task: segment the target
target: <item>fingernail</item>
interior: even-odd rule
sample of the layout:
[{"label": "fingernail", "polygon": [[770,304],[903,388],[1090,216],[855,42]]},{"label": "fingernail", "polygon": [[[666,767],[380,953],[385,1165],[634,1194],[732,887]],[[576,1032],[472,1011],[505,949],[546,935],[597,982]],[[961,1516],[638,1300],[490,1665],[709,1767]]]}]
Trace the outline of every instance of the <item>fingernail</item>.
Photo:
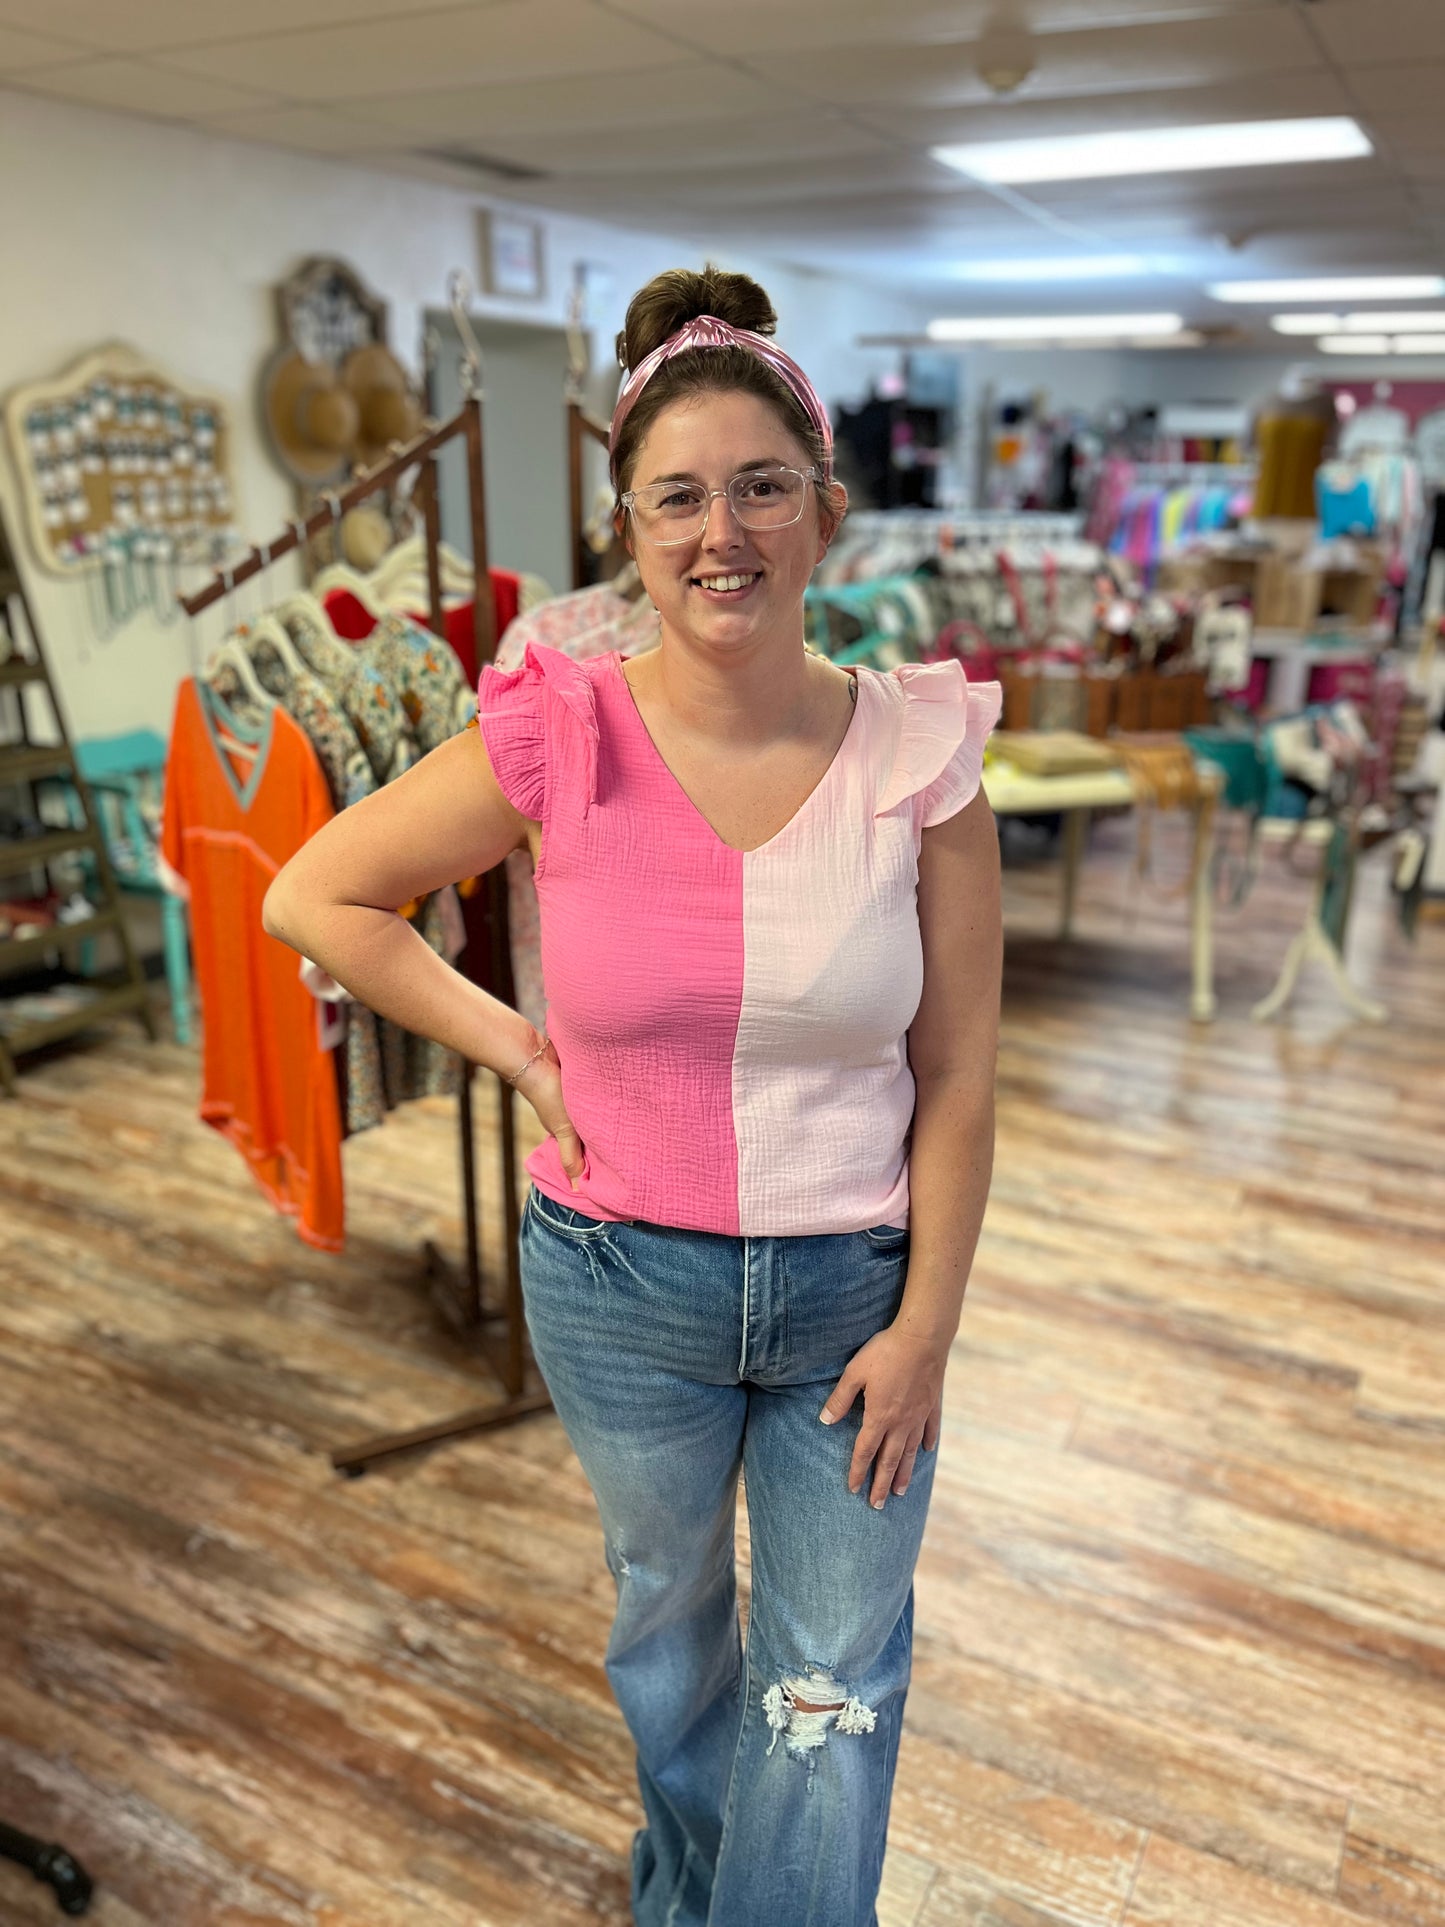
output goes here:
[{"label": "fingernail", "polygon": [[883,1500],[872,1501],[873,1509],[880,1511],[884,1509],[885,1501]]},{"label": "fingernail", "polygon": [[832,1415],[826,1409],[820,1412],[819,1417],[820,1422],[825,1425],[831,1425],[834,1421]]}]

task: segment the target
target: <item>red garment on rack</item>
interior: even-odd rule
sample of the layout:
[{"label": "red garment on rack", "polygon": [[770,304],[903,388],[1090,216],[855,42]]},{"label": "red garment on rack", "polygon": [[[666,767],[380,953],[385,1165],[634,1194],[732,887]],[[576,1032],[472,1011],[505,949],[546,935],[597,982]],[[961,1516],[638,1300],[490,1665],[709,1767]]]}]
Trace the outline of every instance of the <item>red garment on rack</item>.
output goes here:
[{"label": "red garment on rack", "polygon": [[279,706],[268,712],[266,734],[250,764],[229,756],[193,679],[180,685],[167,759],[161,853],[188,888],[195,973],[205,1021],[200,1118],[234,1143],[275,1209],[294,1218],[303,1241],[325,1250],[343,1248],[342,1123],[335,1060],[320,1036],[321,1006],[304,986],[295,952],[262,930],[261,901],[278,870],[334,814],[328,785],[309,738]]},{"label": "red garment on rack", "polygon": [[[327,591],[322,603],[337,635],[353,643],[367,638],[375,627],[375,620],[359,599],[348,590],[339,588]],[[461,665],[468,684],[477,683],[481,667],[476,660],[474,632],[474,603],[470,600],[444,609],[445,636]],[[496,639],[500,639],[519,611],[520,577],[511,572],[494,569],[490,570]],[[429,627],[429,614],[424,611],[408,612],[421,627]]]}]

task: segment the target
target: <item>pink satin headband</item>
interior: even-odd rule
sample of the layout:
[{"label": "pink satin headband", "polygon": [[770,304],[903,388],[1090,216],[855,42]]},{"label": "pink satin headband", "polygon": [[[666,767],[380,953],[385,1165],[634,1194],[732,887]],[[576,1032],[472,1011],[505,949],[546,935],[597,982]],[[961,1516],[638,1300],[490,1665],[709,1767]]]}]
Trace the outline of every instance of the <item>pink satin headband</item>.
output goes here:
[{"label": "pink satin headband", "polygon": [[740,329],[715,316],[700,316],[686,323],[627,374],[619,394],[610,426],[609,449],[614,464],[619,433],[641,392],[660,367],[677,355],[692,349],[738,347],[756,356],[778,375],[796,397],[821,438],[824,450],[823,479],[832,480],[833,436],[830,422],[818,394],[802,369],[769,338],[753,331]]}]

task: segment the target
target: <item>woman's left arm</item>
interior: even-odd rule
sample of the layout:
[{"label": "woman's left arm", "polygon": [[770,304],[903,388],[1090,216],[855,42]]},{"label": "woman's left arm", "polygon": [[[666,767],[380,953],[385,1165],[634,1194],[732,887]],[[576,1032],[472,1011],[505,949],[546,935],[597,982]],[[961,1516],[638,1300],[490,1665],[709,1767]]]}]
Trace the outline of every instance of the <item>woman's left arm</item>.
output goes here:
[{"label": "woman's left arm", "polygon": [[871,1504],[906,1490],[919,1447],[934,1450],[940,1430],[942,1381],[984,1215],[994,1159],[994,1097],[1002,960],[1001,892],[997,832],[982,789],[963,810],[923,833],[919,864],[918,903],[924,958],[924,989],[907,1044],[917,1090],[910,1156],[910,1253],[904,1294],[895,1321],[857,1352],[820,1414],[826,1424],[844,1416],[862,1390],[865,1410],[849,1473],[850,1490],[861,1490],[873,1465]]}]

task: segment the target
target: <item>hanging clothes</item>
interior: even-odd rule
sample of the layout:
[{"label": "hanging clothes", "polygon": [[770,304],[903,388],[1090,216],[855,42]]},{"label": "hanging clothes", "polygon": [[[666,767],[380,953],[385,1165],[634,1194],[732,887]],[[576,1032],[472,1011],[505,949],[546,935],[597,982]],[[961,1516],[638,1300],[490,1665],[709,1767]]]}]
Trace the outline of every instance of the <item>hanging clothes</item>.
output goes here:
[{"label": "hanging clothes", "polygon": [[[337,812],[378,788],[370,764],[342,707],[320,676],[289,664],[273,642],[263,636],[247,638],[245,646],[259,681],[309,737],[327,778]],[[388,1103],[378,1018],[367,1008],[348,999],[343,1016],[346,1024],[344,1122],[347,1137],[373,1127],[385,1119]]]},{"label": "hanging clothes", "polygon": [[[389,615],[376,623],[370,636],[357,646],[343,641],[302,604],[291,603],[283,610],[283,625],[300,655],[347,723],[362,754],[359,772],[354,755],[347,760],[354,779],[347,792],[348,804],[403,773],[421,756],[456,732],[450,725],[459,710],[470,711],[472,700],[449,649],[404,618]],[[376,1021],[379,1060],[362,1037],[348,1047],[348,1076],[356,1081],[358,1113],[364,1099],[370,1123],[398,1104],[420,1096],[454,1095],[463,1074],[455,1052],[383,1020]],[[467,932],[454,890],[433,892],[412,916],[414,926],[433,950],[453,962],[466,946]],[[364,1034],[368,1012],[358,1026]]]},{"label": "hanging clothes", "polygon": [[516,619],[501,635],[495,666],[506,669],[520,665],[530,644],[553,648],[575,660],[588,660],[616,649],[624,658],[643,653],[659,641],[659,615],[645,595],[633,600],[619,591],[615,583],[603,583],[552,598]]},{"label": "hanging clothes", "polygon": [[168,755],[161,846],[166,863],[188,888],[196,979],[205,1020],[200,1118],[237,1146],[257,1183],[279,1211],[293,1217],[302,1240],[326,1250],[343,1248],[342,1122],[335,1064],[323,1030],[325,1015],[301,982],[293,952],[263,931],[261,902],[278,869],[334,815],[330,792],[313,747],[300,727],[279,707],[266,711],[250,768],[223,749],[209,691],[187,678],[178,693]]}]

